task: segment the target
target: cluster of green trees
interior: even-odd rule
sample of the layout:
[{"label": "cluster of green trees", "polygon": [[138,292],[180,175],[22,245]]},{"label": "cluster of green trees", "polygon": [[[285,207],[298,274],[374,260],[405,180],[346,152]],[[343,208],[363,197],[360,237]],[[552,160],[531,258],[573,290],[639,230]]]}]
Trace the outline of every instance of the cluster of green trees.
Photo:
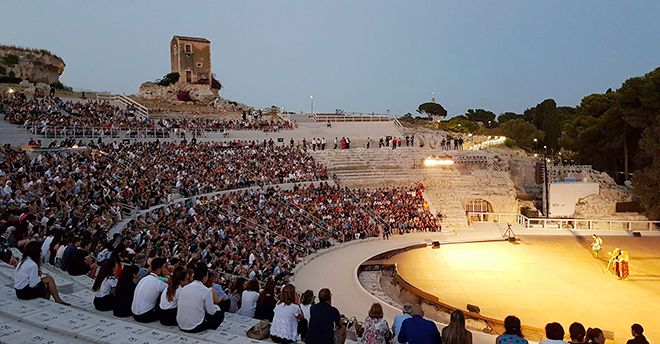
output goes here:
[{"label": "cluster of green trees", "polygon": [[[482,109],[469,109],[464,115],[456,116],[448,120],[430,124],[435,128],[463,132],[470,132],[489,135],[503,135],[507,137],[507,145],[515,145],[528,150],[540,150],[545,145],[550,155],[561,151],[563,157],[574,160],[581,164],[589,164],[598,170],[606,172],[620,183],[632,179],[635,197],[651,218],[660,218],[660,67],[643,76],[626,80],[619,89],[586,96],[577,107],[558,106],[553,99],[547,99],[520,114],[508,112],[496,116],[493,112]],[[426,110],[436,108],[426,104],[424,108],[420,107],[417,112],[429,114]]]}]

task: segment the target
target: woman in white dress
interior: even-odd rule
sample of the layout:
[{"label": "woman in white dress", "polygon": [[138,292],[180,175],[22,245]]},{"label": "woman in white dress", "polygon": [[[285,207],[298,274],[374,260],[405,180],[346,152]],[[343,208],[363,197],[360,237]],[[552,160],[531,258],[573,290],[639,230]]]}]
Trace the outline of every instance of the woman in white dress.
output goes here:
[{"label": "woman in white dress", "polygon": [[304,318],[302,311],[296,299],[296,294],[295,287],[291,284],[287,284],[282,289],[280,297],[280,302],[276,304],[274,311],[274,316],[272,324],[270,328],[270,336],[273,342],[281,344],[288,344],[297,342],[298,332],[298,321]]}]

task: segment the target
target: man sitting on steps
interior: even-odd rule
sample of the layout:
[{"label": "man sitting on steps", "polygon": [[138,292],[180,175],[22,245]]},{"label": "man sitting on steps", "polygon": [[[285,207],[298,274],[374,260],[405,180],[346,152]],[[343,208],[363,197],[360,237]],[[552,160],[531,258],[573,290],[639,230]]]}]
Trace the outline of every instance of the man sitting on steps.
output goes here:
[{"label": "man sitting on steps", "polygon": [[141,279],[135,288],[134,297],[131,308],[134,319],[139,322],[146,323],[157,321],[159,318],[158,316],[160,296],[163,290],[167,288],[167,284],[159,278],[163,275],[166,259],[161,257],[152,259],[150,270],[150,274]]}]

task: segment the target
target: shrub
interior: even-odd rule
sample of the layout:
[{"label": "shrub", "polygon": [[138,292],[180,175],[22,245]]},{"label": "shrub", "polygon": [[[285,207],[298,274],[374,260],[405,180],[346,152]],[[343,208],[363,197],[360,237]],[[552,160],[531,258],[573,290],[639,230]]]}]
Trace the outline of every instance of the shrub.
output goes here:
[{"label": "shrub", "polygon": [[18,64],[19,60],[19,56],[12,54],[6,54],[2,59],[6,64],[10,65],[14,65]]},{"label": "shrub", "polygon": [[163,86],[168,86],[177,82],[179,82],[178,81],[180,77],[179,73],[173,72],[174,73],[169,73],[163,77],[159,82],[158,80],[158,85]]},{"label": "shrub", "polygon": [[504,142],[504,145],[509,148],[517,147],[518,145],[518,144],[515,140],[510,138],[506,138]]},{"label": "shrub", "polygon": [[0,75],[5,75],[6,73],[7,72],[5,67],[1,65],[0,66]]},{"label": "shrub", "polygon": [[71,90],[71,88],[66,86],[63,84],[59,81],[59,80],[55,82],[50,84],[52,86],[57,89],[64,90]]},{"label": "shrub", "polygon": [[[11,75],[7,76],[0,76],[0,83],[4,83],[17,84],[21,82],[23,80],[20,78],[16,78],[15,76]],[[11,71],[10,74],[12,74]]]}]

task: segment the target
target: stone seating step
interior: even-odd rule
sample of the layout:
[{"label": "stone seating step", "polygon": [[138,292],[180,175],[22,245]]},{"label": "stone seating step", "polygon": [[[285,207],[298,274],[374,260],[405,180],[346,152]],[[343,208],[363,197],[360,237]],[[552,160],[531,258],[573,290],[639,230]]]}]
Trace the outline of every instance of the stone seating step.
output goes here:
[{"label": "stone seating step", "polygon": [[6,318],[0,318],[0,343],[17,344],[68,344],[81,344],[86,342],[65,336],[56,334],[46,330],[20,322]]},{"label": "stone seating step", "polygon": [[[26,301],[16,299],[11,288],[0,286],[0,323],[15,320],[27,325],[35,327],[41,331],[46,330],[49,335],[69,337],[78,339],[86,342],[107,343],[203,343],[201,342],[255,344],[264,342],[247,338],[243,332],[236,334],[221,330],[213,331],[207,331],[197,334],[186,334],[171,328],[164,330],[150,326],[157,323],[141,324],[134,322],[131,318],[123,319],[101,316],[90,311],[94,307],[84,310],[80,310],[74,307],[63,306],[48,300],[40,299]],[[258,321],[251,319],[243,319],[239,316],[231,315],[227,320],[225,327],[232,327],[234,332],[248,328]]]}]

